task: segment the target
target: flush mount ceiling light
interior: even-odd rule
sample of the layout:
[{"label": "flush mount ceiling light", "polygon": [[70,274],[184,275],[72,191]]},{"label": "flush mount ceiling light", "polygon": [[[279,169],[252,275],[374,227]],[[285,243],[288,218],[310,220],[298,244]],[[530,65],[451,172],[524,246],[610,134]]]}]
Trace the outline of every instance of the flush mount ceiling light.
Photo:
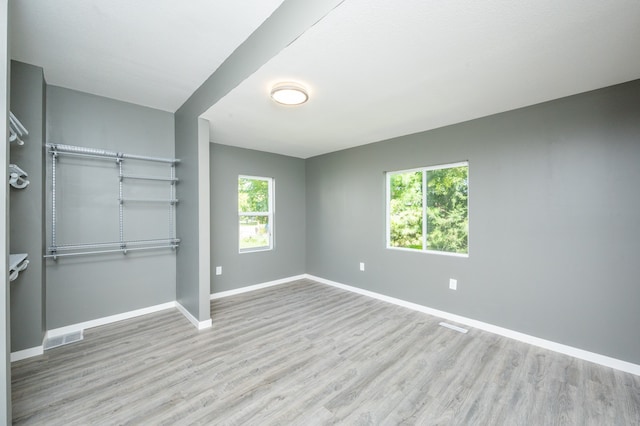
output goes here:
[{"label": "flush mount ceiling light", "polygon": [[279,83],[273,86],[271,90],[271,98],[277,103],[285,105],[299,105],[308,101],[309,97],[305,88],[299,84],[291,82],[285,82],[283,83]]}]

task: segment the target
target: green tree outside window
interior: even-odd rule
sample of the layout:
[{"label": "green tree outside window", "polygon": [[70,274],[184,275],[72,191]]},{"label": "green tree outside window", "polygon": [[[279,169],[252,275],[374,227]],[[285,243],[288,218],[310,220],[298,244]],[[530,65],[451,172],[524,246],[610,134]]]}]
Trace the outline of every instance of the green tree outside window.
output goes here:
[{"label": "green tree outside window", "polygon": [[389,213],[388,243],[390,247],[468,254],[468,165],[431,168],[411,171],[389,173]]},{"label": "green tree outside window", "polygon": [[239,247],[240,251],[248,251],[270,249],[272,245],[272,179],[255,177],[241,176],[238,179],[238,201],[239,223]]}]

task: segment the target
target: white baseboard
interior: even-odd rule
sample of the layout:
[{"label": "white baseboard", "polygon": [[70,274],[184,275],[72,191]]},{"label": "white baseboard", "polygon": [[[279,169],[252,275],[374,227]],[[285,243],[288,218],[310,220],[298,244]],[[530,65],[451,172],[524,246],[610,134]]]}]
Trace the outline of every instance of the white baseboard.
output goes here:
[{"label": "white baseboard", "polygon": [[48,330],[44,339],[64,335],[82,330],[112,323],[164,310],[176,307],[176,301],[165,303],[127,312],[75,324],[54,329]]},{"label": "white baseboard", "polygon": [[14,352],[12,352],[10,358],[11,362],[19,361],[28,358],[41,355],[45,352],[44,351],[43,346],[39,346],[30,348]]},{"label": "white baseboard", "polygon": [[522,333],[512,330],[432,308],[373,292],[311,275],[305,274],[305,278],[321,283],[397,305],[469,326],[546,349],[605,366],[640,376],[640,365],[584,350]]},{"label": "white baseboard", "polygon": [[212,327],[212,322],[211,318],[205,321],[200,321],[191,314],[183,305],[178,302],[174,302],[176,307],[195,327],[199,330],[207,329]]},{"label": "white baseboard", "polygon": [[[212,323],[211,318],[207,321],[197,321],[182,305],[175,301],[169,302],[140,309],[110,316],[87,321],[49,330],[46,332],[44,340],[76,332],[95,327],[110,324],[116,322],[141,316],[160,311],[173,308],[177,308],[182,314],[200,330],[211,327]],[[15,352],[11,354],[11,362],[41,355],[45,352],[43,346],[40,346]]]},{"label": "white baseboard", "polygon": [[210,300],[222,298],[253,291],[269,287],[287,283],[298,280],[308,278],[308,274],[300,274],[302,275],[293,276],[285,278],[253,285],[243,287],[236,289],[225,291],[213,293],[210,296]]},{"label": "white baseboard", "polygon": [[[577,358],[640,376],[640,365],[540,338],[512,330],[410,302],[326,279],[308,274],[302,274],[296,276],[211,294],[209,299],[217,299],[286,283],[302,279],[308,279],[313,281],[370,297],[383,301],[489,332]],[[199,321],[178,302],[174,301],[158,305],[54,329],[47,331],[45,339],[144,315],[155,312],[176,307],[198,330],[212,327],[212,320]],[[43,345],[11,353],[11,362],[16,361],[44,354]]]}]

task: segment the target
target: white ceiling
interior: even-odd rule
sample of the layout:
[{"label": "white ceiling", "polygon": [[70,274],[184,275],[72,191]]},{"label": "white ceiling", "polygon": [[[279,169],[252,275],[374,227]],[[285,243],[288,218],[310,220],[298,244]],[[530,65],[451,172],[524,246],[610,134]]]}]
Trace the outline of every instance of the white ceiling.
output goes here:
[{"label": "white ceiling", "polygon": [[[640,78],[640,0],[462,0],[432,1],[346,0],[202,115],[211,120],[211,141],[303,158],[434,128]],[[10,13],[12,58],[44,67],[47,83],[174,112],[253,31],[281,4],[282,0],[46,0],[10,0]],[[307,104],[294,108],[275,105],[267,96],[273,83],[290,80],[303,82],[312,96]]]},{"label": "white ceiling", "polygon": [[188,98],[238,46],[281,4],[282,0],[64,0],[10,0],[11,54],[13,59],[43,67],[48,84],[64,87],[173,112],[179,108]]},{"label": "white ceiling", "polygon": [[[465,0],[431,1],[347,0],[326,17],[211,108],[204,116],[211,121],[211,138],[213,142],[279,153],[303,158],[460,122],[622,82],[640,78],[640,0],[547,0],[525,1],[493,0],[477,1]],[[310,92],[310,102],[300,107],[282,107],[270,101],[268,93],[274,82],[292,80],[306,84]]]}]

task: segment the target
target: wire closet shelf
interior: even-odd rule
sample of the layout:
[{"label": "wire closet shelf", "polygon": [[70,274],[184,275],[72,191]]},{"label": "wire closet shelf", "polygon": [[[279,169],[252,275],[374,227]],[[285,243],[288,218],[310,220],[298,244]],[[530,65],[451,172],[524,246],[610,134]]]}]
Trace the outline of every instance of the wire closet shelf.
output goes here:
[{"label": "wire closet shelf", "polygon": [[[47,254],[43,257],[55,260],[60,257],[114,253],[119,252],[125,254],[130,251],[153,250],[169,248],[174,250],[179,247],[180,239],[175,236],[175,210],[177,202],[175,187],[179,180],[176,176],[175,169],[179,159],[128,154],[101,149],[60,144],[47,144],[47,150],[51,157],[51,243],[47,248]],[[115,241],[110,241],[70,244],[59,244],[57,232],[58,207],[56,195],[58,156],[66,156],[111,161],[115,161],[118,173],[118,211],[119,239]],[[168,238],[156,238],[127,240],[124,235],[125,205],[131,203],[141,203],[164,204],[168,205]],[[125,198],[123,188],[126,180],[139,181],[164,182],[169,183],[168,198]],[[166,163],[169,167],[169,176],[162,176],[138,174],[126,174],[123,170],[123,163],[127,160],[133,160],[160,163]]]}]

